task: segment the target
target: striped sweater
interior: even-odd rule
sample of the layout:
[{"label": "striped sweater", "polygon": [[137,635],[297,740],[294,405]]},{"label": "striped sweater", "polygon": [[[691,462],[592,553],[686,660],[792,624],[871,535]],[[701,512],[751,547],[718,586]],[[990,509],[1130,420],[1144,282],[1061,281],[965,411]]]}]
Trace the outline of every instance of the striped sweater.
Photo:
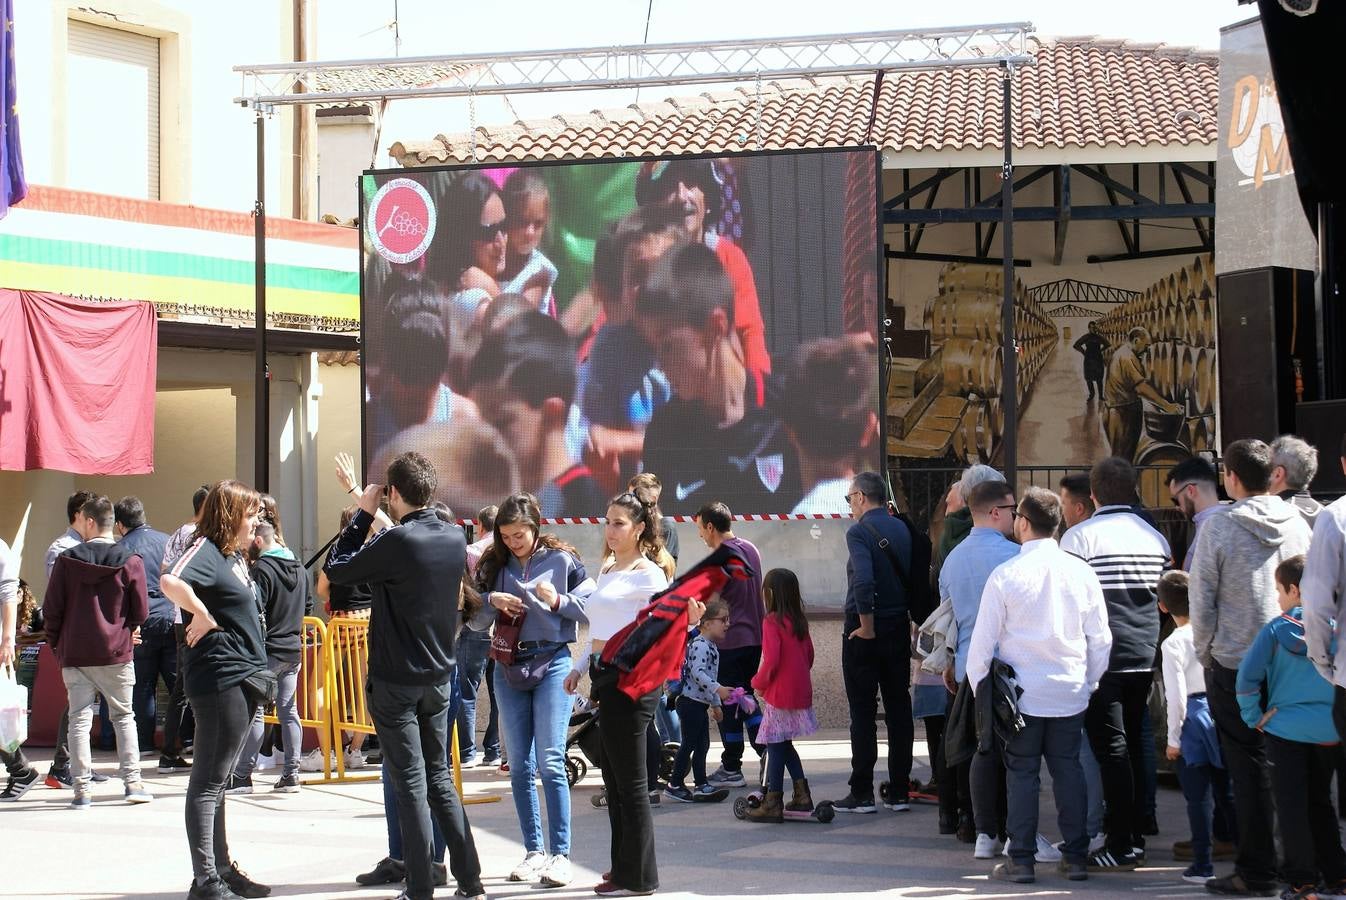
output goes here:
[{"label": "striped sweater", "polygon": [[1060,543],[1062,549],[1085,561],[1094,569],[1102,586],[1113,643],[1108,672],[1152,671],[1155,662],[1160,624],[1157,602],[1157,585],[1162,572],[1170,563],[1170,549],[1164,537],[1125,506],[1114,505],[1099,508],[1092,518],[1078,524],[1065,533]]}]

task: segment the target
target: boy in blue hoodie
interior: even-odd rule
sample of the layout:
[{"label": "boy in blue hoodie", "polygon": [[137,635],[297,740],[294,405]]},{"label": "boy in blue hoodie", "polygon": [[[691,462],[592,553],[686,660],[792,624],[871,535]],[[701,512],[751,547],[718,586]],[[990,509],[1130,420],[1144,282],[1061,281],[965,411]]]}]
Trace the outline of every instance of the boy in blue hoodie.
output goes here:
[{"label": "boy in blue hoodie", "polygon": [[1346,857],[1341,844],[1336,813],[1332,806],[1330,786],[1339,752],[1339,740],[1332,718],[1333,686],[1323,679],[1307,656],[1299,588],[1305,557],[1300,555],[1283,560],[1274,573],[1282,615],[1265,624],[1239,665],[1236,690],[1244,722],[1266,735],[1268,762],[1284,853],[1283,876],[1290,886],[1281,897],[1302,900],[1318,896],[1320,878],[1327,894],[1346,893]]}]

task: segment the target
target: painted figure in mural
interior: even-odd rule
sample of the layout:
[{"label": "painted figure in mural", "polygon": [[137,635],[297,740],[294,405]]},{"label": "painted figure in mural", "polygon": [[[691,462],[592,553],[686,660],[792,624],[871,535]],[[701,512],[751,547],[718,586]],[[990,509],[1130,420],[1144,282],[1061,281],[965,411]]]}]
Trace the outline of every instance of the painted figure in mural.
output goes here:
[{"label": "painted figure in mural", "polygon": [[1148,380],[1148,373],[1141,359],[1151,344],[1150,333],[1144,327],[1135,327],[1128,333],[1128,341],[1116,347],[1108,364],[1102,397],[1107,408],[1104,426],[1112,454],[1130,462],[1134,461],[1143,423],[1142,399],[1148,400],[1163,412],[1175,412],[1180,408],[1165,400]]},{"label": "painted figure in mural", "polygon": [[1103,385],[1106,366],[1104,353],[1108,346],[1106,339],[1102,337],[1095,322],[1089,322],[1088,332],[1073,343],[1072,348],[1083,355],[1083,369],[1085,380],[1088,386],[1088,399],[1093,399],[1097,388],[1097,395],[1101,398],[1103,394]]}]

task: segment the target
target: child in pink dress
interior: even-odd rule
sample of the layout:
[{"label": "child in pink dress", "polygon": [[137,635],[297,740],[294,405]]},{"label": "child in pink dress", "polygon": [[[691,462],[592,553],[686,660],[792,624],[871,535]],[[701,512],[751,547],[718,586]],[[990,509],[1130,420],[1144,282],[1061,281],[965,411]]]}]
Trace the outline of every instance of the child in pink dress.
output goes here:
[{"label": "child in pink dress", "polygon": [[[763,622],[761,664],[751,684],[762,699],[762,720],[757,739],[767,746],[767,784],[763,803],[746,814],[751,822],[782,822],[784,810],[812,812],[813,804],[801,760],[792,742],[817,731],[818,725],[812,706],[812,689],[810,671],[814,661],[814,653],[797,576],[789,569],[773,569],[763,579],[763,595],[767,615]],[[787,768],[793,783],[793,800],[783,805],[783,776]]]}]

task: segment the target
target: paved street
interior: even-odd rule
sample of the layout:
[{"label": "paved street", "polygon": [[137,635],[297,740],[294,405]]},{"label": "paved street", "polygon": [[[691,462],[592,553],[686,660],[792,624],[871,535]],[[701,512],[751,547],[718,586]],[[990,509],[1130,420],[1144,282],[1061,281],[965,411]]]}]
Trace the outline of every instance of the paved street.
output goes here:
[{"label": "paved street", "polygon": [[[1174,840],[1187,837],[1181,797],[1175,789],[1160,787],[1160,819],[1165,832],[1151,843],[1151,866],[1135,873],[1096,877],[1072,886],[1044,865],[1032,890],[1015,891],[985,878],[991,864],[971,859],[971,847],[939,834],[934,806],[919,806],[904,815],[884,811],[872,816],[839,816],[832,824],[796,823],[768,826],[736,821],[728,803],[715,806],[665,804],[655,812],[663,897],[813,897],[857,894],[923,898],[1077,895],[1160,898],[1202,896],[1200,888],[1182,883],[1168,850]],[[0,897],[28,900],[63,898],[165,900],[184,897],[191,877],[182,823],[186,775],[148,777],[157,801],[139,809],[122,804],[116,779],[96,791],[92,810],[82,813],[66,810],[70,792],[36,788],[20,803],[0,808]],[[259,794],[228,799],[232,854],[252,877],[274,885],[277,898],[391,898],[396,890],[357,888],[352,879],[387,853],[378,783],[311,786],[298,795]],[[573,820],[576,878],[569,888],[544,891],[536,886],[506,883],[504,876],[521,857],[518,829],[504,776],[480,769],[466,772],[470,797],[504,796],[504,801],[469,808],[491,897],[585,898],[607,864],[607,816],[588,802],[599,782],[595,772],[576,788]],[[800,747],[817,799],[844,795],[848,749],[843,733],[830,732]],[[1043,795],[1043,832],[1056,838],[1050,793]],[[116,771],[112,754],[100,754],[97,765],[102,771]],[[925,777],[923,744],[918,743],[918,778]],[[274,779],[269,771],[254,779],[259,786]]]}]

